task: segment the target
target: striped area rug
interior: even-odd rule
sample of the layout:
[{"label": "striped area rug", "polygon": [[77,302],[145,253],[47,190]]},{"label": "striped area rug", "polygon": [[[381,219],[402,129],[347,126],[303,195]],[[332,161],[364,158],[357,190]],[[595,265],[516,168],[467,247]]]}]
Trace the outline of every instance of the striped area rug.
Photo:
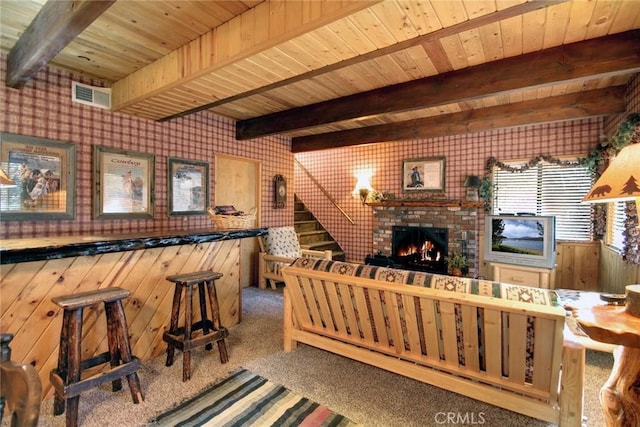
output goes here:
[{"label": "striped area rug", "polygon": [[214,426],[218,427],[261,426],[357,426],[352,421],[308,399],[299,396],[282,386],[269,381],[242,368],[224,380],[205,390],[193,398],[157,417],[151,424],[159,426]]}]

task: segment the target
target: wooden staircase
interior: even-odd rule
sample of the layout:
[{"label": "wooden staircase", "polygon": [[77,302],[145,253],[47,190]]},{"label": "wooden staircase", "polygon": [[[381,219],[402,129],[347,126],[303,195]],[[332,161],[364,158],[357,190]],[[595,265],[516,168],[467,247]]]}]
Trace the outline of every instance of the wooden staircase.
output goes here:
[{"label": "wooden staircase", "polygon": [[346,259],[345,254],[339,245],[322,225],[298,198],[294,194],[294,225],[301,247],[314,250],[326,250],[328,249],[333,251],[333,259],[343,261]]}]

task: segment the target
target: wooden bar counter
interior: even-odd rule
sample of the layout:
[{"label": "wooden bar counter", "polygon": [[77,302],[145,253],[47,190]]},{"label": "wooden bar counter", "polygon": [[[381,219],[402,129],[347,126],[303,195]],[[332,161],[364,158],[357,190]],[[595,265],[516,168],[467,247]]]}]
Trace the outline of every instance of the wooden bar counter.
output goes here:
[{"label": "wooden bar counter", "polygon": [[[20,363],[30,363],[36,367],[42,380],[44,397],[50,396],[49,372],[56,366],[61,325],[62,311],[51,301],[53,297],[113,286],[129,289],[133,294],[124,303],[133,353],[144,362],[163,353],[167,347],[161,336],[169,324],[174,286],[165,280],[166,276],[207,269],[211,269],[224,275],[216,284],[223,326],[229,327],[239,323],[241,312],[240,264],[240,239],[266,235],[267,228],[241,230],[216,230],[174,231],[133,236],[87,236],[0,240],[0,332],[15,334],[12,344],[12,359]],[[104,351],[107,347],[104,313],[88,310],[84,315],[83,346],[83,360]]]}]

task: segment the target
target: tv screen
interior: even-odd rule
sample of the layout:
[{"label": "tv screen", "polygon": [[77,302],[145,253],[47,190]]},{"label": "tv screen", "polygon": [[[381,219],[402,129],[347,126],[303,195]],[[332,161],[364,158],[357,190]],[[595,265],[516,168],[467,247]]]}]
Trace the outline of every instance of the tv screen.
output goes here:
[{"label": "tv screen", "polygon": [[497,215],[495,216],[487,216],[485,220],[485,260],[490,261],[534,267],[555,268],[555,216],[528,216],[506,215]]}]

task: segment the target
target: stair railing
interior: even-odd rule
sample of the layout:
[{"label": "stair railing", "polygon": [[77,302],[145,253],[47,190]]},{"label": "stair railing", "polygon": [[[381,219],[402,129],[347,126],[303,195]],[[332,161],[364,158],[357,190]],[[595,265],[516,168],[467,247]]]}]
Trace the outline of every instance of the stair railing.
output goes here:
[{"label": "stair railing", "polygon": [[309,178],[320,190],[325,196],[339,211],[351,224],[355,224],[351,217],[346,213],[342,207],[338,205],[336,201],[305,167],[298,160],[294,158],[296,164]]}]

